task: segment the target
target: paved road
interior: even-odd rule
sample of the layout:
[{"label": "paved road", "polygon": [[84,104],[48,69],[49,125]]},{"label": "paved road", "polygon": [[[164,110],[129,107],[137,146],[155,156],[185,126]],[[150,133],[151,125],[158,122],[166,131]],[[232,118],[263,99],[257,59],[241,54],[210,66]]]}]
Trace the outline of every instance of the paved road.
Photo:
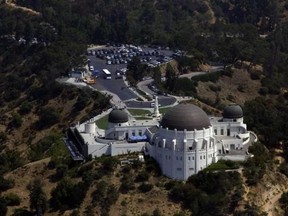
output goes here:
[{"label": "paved road", "polygon": [[[86,57],[91,60],[90,61],[90,65],[93,65],[96,70],[97,68],[100,72],[100,76],[97,79],[96,84],[90,85],[94,88],[100,91],[106,90],[114,94],[117,94],[120,99],[125,102],[126,101],[130,101],[127,105],[127,106],[140,107],[144,104],[142,103],[137,101],[131,102],[130,100],[136,99],[139,97],[135,91],[126,85],[123,79],[115,79],[115,74],[116,70],[128,67],[127,66],[126,64],[107,65],[105,60],[100,59],[95,56],[91,55],[90,55]],[[107,80],[102,76],[101,72],[104,68],[108,69],[112,74],[112,78],[111,80]],[[169,105],[174,103],[176,99],[170,98],[162,98],[158,101],[164,105]],[[160,53],[166,56],[170,56],[173,52],[169,50],[160,50]],[[151,102],[144,103],[145,108],[146,107],[150,107]],[[144,48],[143,51],[153,50],[154,49],[148,48]],[[158,57],[152,56],[151,56],[153,60],[157,58]],[[99,48],[103,50],[103,47]]]},{"label": "paved road", "polygon": [[[142,102],[140,101],[130,100],[132,101],[126,101],[125,103],[127,107],[136,108],[151,108],[151,104],[153,101]],[[165,107],[163,106],[168,106],[172,105],[177,102],[176,98],[172,97],[160,96],[158,96],[158,101],[160,105],[160,106]]]},{"label": "paved road", "polygon": [[[140,96],[135,91],[125,84],[124,79],[115,79],[115,73],[117,69],[127,68],[127,64],[107,65],[105,60],[100,59],[92,55],[87,56],[90,60],[90,65],[93,65],[95,69],[98,69],[101,73],[97,79],[96,84],[90,85],[94,88],[100,91],[104,91],[106,90],[112,93],[117,95],[121,101],[125,102],[127,107],[132,107],[139,108],[143,107],[146,108],[150,108],[152,102],[142,102],[134,100]],[[153,79],[149,79],[138,83],[137,86],[139,89],[145,92],[151,97],[156,93],[149,89],[147,85],[153,81]],[[159,96],[159,103],[163,106],[168,106],[174,104],[177,100],[173,97]],[[108,80],[104,79],[101,72],[105,67],[107,69],[112,73],[112,79]],[[186,77],[190,78],[197,75],[205,74],[207,72],[193,72],[188,74],[180,75],[180,77]],[[170,56],[173,52],[169,50],[160,50],[161,54],[166,56]],[[213,66],[210,71],[215,72],[223,69],[223,66]],[[142,51],[150,50],[154,50],[152,49],[146,48]],[[152,56],[153,60],[157,58]]]},{"label": "paved road", "polygon": [[[113,93],[118,95],[121,100],[126,101],[124,100],[134,99],[138,98],[138,96],[126,86],[123,80],[124,79],[115,79],[115,71],[118,69],[124,68],[127,66],[125,65],[106,65],[105,60],[102,60],[93,56],[89,56],[90,61],[91,61],[90,65],[93,65],[95,69],[99,70],[100,75],[97,79],[96,84],[93,84],[92,87],[98,90],[107,90]],[[112,78],[111,80],[107,80],[102,76],[101,72],[104,68],[108,69],[112,74]]]},{"label": "paved road", "polygon": [[[153,81],[153,79],[150,79],[142,81],[137,84],[137,88],[145,92],[150,96],[152,96],[156,93],[149,88],[148,89],[148,85],[152,83]],[[206,74],[208,72],[203,71],[199,71],[197,72],[192,72],[187,74],[183,74],[178,77],[182,77],[180,78],[186,77],[190,79],[195,76]],[[223,69],[223,66],[213,66],[212,68],[211,66],[210,73],[219,71]]]}]

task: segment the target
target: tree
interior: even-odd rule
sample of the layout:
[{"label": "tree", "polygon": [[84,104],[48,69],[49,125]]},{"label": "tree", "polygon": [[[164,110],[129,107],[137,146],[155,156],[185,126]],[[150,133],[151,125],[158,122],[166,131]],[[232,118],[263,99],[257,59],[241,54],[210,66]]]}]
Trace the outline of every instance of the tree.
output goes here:
[{"label": "tree", "polygon": [[157,67],[153,69],[153,77],[155,86],[159,87],[161,84],[161,72],[159,67]]},{"label": "tree", "polygon": [[42,108],[39,114],[38,128],[40,129],[47,128],[59,122],[60,118],[60,114],[52,107],[46,107]]},{"label": "tree", "polygon": [[168,91],[173,91],[175,85],[176,77],[176,73],[172,66],[169,64],[168,64],[166,69],[166,73],[165,75],[166,79],[166,83],[165,86]]},{"label": "tree", "polygon": [[146,64],[142,64],[139,58],[137,57],[133,57],[131,61],[127,64],[127,70],[128,68],[127,75],[128,79],[130,79],[130,83],[132,80],[132,84],[138,81],[141,81],[146,74],[147,74],[148,66]]},{"label": "tree", "polygon": [[0,197],[0,215],[6,215],[7,211],[7,208],[4,198]]},{"label": "tree", "polygon": [[29,195],[30,199],[30,207],[31,209],[36,211],[36,215],[39,216],[43,215],[47,208],[47,202],[46,195],[43,190],[42,187],[41,183],[39,179],[35,179],[30,185],[30,189],[29,187],[30,193]]},{"label": "tree", "polygon": [[10,123],[9,122],[9,126],[13,128],[17,128],[21,127],[23,121],[21,117],[18,113],[13,113],[12,115],[12,119]]}]

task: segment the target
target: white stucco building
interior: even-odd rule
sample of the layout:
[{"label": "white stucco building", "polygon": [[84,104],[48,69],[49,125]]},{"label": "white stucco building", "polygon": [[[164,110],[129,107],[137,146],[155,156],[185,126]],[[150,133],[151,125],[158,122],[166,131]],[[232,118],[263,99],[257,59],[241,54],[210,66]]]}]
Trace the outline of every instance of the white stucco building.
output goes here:
[{"label": "white stucco building", "polygon": [[243,123],[243,112],[240,106],[235,104],[228,106],[224,109],[222,117],[209,117],[202,109],[195,105],[191,104],[179,104],[172,108],[160,119],[158,105],[154,111],[154,117],[150,120],[136,120],[124,109],[114,109],[109,113],[108,122],[108,128],[103,131],[99,130],[95,125],[94,121],[89,121],[71,128],[67,141],[71,145],[67,145],[74,155],[93,156],[126,154],[130,152],[142,152],[154,158],[159,164],[164,175],[174,179],[183,180],[205,168],[220,159],[245,160],[248,156],[247,150],[248,146],[257,137],[252,133],[247,131],[246,124]]}]

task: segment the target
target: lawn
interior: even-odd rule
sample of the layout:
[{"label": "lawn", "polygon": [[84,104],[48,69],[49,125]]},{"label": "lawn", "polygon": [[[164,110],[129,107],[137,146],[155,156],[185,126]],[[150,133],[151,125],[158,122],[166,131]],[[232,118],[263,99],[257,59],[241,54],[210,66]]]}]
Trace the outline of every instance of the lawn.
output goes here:
[{"label": "lawn", "polygon": [[163,107],[165,108],[160,108],[159,111],[161,114],[165,114],[167,111],[171,109],[171,107]]},{"label": "lawn", "polygon": [[233,169],[237,169],[239,168],[239,164],[236,162],[228,160],[220,160],[216,163],[213,163],[203,170],[206,171],[211,171],[220,170]]},{"label": "lawn", "polygon": [[105,116],[97,120],[95,121],[97,122],[95,122],[98,128],[103,129],[107,129],[108,127],[108,115]]},{"label": "lawn", "polygon": [[148,110],[140,109],[128,109],[128,110],[131,114],[133,116],[142,116],[147,115],[152,113]]},{"label": "lawn", "polygon": [[152,118],[147,117],[143,116],[139,116],[134,118],[137,120],[151,120]]}]

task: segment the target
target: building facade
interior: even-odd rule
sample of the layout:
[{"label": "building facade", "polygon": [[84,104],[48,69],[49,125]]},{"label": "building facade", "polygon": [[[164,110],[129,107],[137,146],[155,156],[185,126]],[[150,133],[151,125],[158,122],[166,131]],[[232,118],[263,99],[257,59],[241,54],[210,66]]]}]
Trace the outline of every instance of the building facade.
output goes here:
[{"label": "building facade", "polygon": [[209,117],[202,109],[195,105],[191,104],[179,104],[172,108],[160,119],[158,105],[154,111],[154,117],[150,120],[136,120],[124,109],[114,109],[109,113],[108,122],[108,128],[103,131],[98,129],[93,121],[89,121],[73,128],[74,132],[78,133],[82,142],[81,147],[78,146],[78,150],[86,157],[89,155],[93,156],[126,154],[130,152],[142,152],[154,158],[159,164],[164,175],[173,179],[183,180],[187,180],[189,176],[196,174],[211,164],[216,162],[220,159],[244,160],[248,158],[247,149],[249,144],[257,138],[250,139],[252,136],[243,121],[243,112],[240,106],[235,104],[228,106],[224,109],[222,117]]}]

